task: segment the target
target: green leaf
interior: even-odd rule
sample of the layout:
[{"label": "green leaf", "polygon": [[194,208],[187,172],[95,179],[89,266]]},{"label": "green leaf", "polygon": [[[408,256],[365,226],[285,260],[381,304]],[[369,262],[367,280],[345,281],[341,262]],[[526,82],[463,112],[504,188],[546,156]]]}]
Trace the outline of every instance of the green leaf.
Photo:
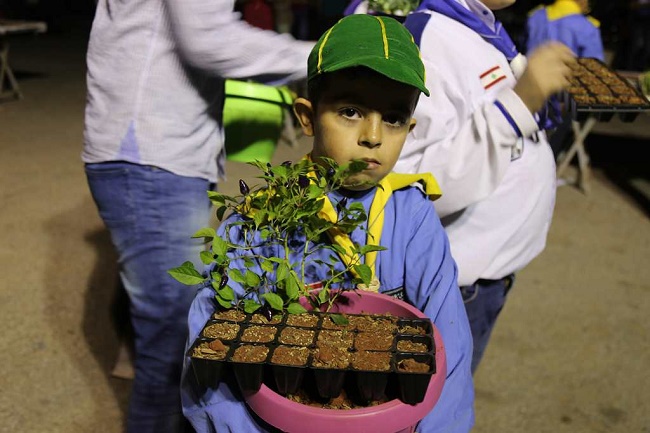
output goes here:
[{"label": "green leaf", "polygon": [[215,298],[218,303],[222,306],[227,309],[232,308],[232,303],[223,299],[217,295],[215,295]]},{"label": "green leaf", "polygon": [[225,203],[225,199],[224,195],[215,191],[208,191],[207,195],[210,200],[214,203]]},{"label": "green leaf", "polygon": [[324,304],[328,301],[329,297],[329,293],[330,293],[329,289],[323,289],[318,292],[317,300],[318,299],[319,304]]},{"label": "green leaf", "polygon": [[296,302],[291,302],[287,307],[287,312],[290,314],[299,314],[306,313],[307,311],[300,303]]},{"label": "green leaf", "polygon": [[212,251],[218,256],[225,256],[228,250],[228,245],[226,241],[220,237],[218,236],[217,236],[213,238],[212,245]]},{"label": "green leaf", "polygon": [[371,281],[372,277],[372,272],[369,266],[365,264],[358,264],[353,267],[354,269],[357,273],[364,283],[364,284],[369,285]]},{"label": "green leaf", "polygon": [[360,248],[359,251],[360,254],[363,255],[369,252],[380,251],[386,250],[388,248],[378,245],[374,245],[368,244],[370,245],[365,245]]},{"label": "green leaf", "polygon": [[261,280],[259,276],[253,272],[249,270],[246,270],[245,277],[245,282],[247,286],[252,287],[256,287],[260,284]]},{"label": "green leaf", "polygon": [[280,165],[278,166],[273,166],[271,170],[275,177],[277,178],[286,179],[287,175],[288,175],[288,171],[287,167]]},{"label": "green leaf", "polygon": [[245,299],[243,303],[244,303],[244,311],[249,314],[254,312],[260,308],[261,308],[261,304],[251,299]]},{"label": "green leaf", "polygon": [[348,165],[349,174],[353,174],[358,173],[366,169],[368,165],[368,163],[364,161],[360,160],[354,160]]},{"label": "green leaf", "polygon": [[336,324],[340,326],[344,326],[349,324],[349,320],[343,315],[339,313],[331,313],[330,316],[331,320]]},{"label": "green leaf", "polygon": [[285,262],[285,260],[281,258],[277,257],[267,257],[267,261],[268,260],[274,263],[280,264]]},{"label": "green leaf", "polygon": [[256,266],[256,262],[249,257],[243,257],[244,265],[246,268],[251,268]]},{"label": "green leaf", "polygon": [[255,226],[258,227],[262,224],[267,214],[267,212],[263,210],[259,210],[253,215],[253,219],[255,223]]},{"label": "green leaf", "polygon": [[282,298],[278,295],[276,293],[268,292],[269,293],[264,293],[262,296],[269,304],[273,309],[280,311],[282,311],[284,303],[283,302]]},{"label": "green leaf", "polygon": [[272,261],[267,259],[263,259],[261,263],[261,269],[265,271],[270,273],[274,271],[274,266]]},{"label": "green leaf", "polygon": [[321,197],[324,195],[324,189],[320,186],[314,183],[311,183],[309,187],[307,193],[307,197],[312,199],[316,198]]},{"label": "green leaf", "polygon": [[200,254],[200,258],[203,264],[208,265],[215,261],[213,253],[209,251],[201,251]]},{"label": "green leaf", "polygon": [[216,215],[219,221],[221,221],[224,219],[224,215],[227,209],[227,207],[225,206],[221,206],[217,208]]},{"label": "green leaf", "polygon": [[202,283],[205,279],[203,277],[195,268],[192,262],[186,260],[181,266],[171,269],[167,271],[172,277],[183,284],[188,285],[194,285]]},{"label": "green leaf", "polygon": [[289,269],[287,265],[284,261],[281,261],[278,266],[276,272],[276,281],[279,282],[285,280],[289,275]]},{"label": "green leaf", "polygon": [[244,276],[239,269],[229,269],[229,273],[228,271],[229,276],[232,280],[237,282],[241,284],[245,284],[246,282]]},{"label": "green leaf", "polygon": [[216,232],[213,228],[209,227],[205,227],[205,228],[200,229],[192,235],[192,238],[204,238],[207,240],[211,240],[216,236]]},{"label": "green leaf", "polygon": [[225,286],[225,287],[221,289],[217,289],[217,292],[218,296],[227,301],[233,301],[235,298],[234,290],[229,286]]},{"label": "green leaf", "polygon": [[300,290],[299,279],[296,273],[292,271],[291,273],[292,277],[291,277],[286,280],[285,287],[286,294],[288,299],[293,300],[298,298],[300,294]]}]

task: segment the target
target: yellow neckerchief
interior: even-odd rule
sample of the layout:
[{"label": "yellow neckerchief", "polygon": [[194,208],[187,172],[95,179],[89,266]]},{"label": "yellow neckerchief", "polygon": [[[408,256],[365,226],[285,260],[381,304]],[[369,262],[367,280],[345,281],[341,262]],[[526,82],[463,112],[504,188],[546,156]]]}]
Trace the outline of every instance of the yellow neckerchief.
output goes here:
[{"label": "yellow neckerchief", "polygon": [[[429,173],[415,174],[406,174],[390,173],[378,183],[368,216],[368,225],[367,244],[379,245],[384,223],[384,209],[393,192],[418,182],[422,184],[425,194],[433,201],[440,197],[442,193],[433,175]],[[347,267],[356,262],[357,258],[352,253],[353,243],[348,235],[335,228],[331,228],[328,232],[331,242],[341,246],[349,254],[338,254]],[[320,217],[331,222],[338,221],[338,215],[329,198],[325,197],[323,207],[319,213]],[[365,263],[371,268],[373,279],[376,275],[375,267],[377,251],[366,253]],[[352,268],[353,275],[358,276]]]},{"label": "yellow neckerchief", "polygon": [[[579,5],[573,0],[557,0],[552,4],[546,7],[547,17],[549,21],[554,21],[565,17],[571,15],[579,14],[584,15]],[[596,27],[600,27],[600,22],[594,18],[590,16],[585,15],[588,20]]]}]

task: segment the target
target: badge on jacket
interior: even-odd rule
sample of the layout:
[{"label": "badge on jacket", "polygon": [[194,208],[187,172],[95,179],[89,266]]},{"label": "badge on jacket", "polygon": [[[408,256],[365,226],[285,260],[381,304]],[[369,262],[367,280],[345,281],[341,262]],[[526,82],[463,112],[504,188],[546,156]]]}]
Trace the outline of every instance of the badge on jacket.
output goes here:
[{"label": "badge on jacket", "polygon": [[502,68],[498,65],[491,68],[480,75],[480,80],[485,90],[489,89],[497,83],[501,81],[506,79],[506,75]]}]

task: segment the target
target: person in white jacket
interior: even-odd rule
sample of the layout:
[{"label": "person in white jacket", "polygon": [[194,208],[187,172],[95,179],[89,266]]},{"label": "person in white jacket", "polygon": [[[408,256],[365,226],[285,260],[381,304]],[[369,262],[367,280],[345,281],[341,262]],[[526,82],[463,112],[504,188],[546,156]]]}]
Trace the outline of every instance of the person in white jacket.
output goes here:
[{"label": "person in white jacket", "polygon": [[195,291],[173,279],[166,271],[187,260],[196,261],[203,241],[190,238],[199,228],[209,225],[211,204],[206,194],[223,174],[224,145],[221,119],[225,78],[249,79],[272,84],[307,78],[307,56],[315,42],[299,42],[288,36],[248,26],[235,12],[233,0],[99,0],[95,14],[87,54],[87,103],[85,117],[83,160],[91,193],[116,248],[122,282],[129,296],[135,346],[135,374],[129,405],[127,431],[137,433],[175,433],[183,430],[185,421],[181,411],[180,380],[187,330],[187,316]]},{"label": "person in white jacket", "polygon": [[556,186],[554,158],[543,130],[548,121],[544,108],[548,97],[567,86],[575,58],[567,47],[556,42],[539,48],[527,59],[519,53],[492,11],[512,5],[515,0],[424,0],[416,11],[408,16],[404,24],[411,32],[420,48],[427,75],[426,83],[431,91],[431,98],[420,98],[414,115],[419,122],[408,138],[396,167],[395,172],[432,172],[439,181],[444,196],[434,204],[450,239],[451,250],[459,268],[459,280],[472,330],[474,345],[472,372],[478,367],[497,317],[501,310],[514,280],[514,274],[522,269],[544,249],[553,211]]}]

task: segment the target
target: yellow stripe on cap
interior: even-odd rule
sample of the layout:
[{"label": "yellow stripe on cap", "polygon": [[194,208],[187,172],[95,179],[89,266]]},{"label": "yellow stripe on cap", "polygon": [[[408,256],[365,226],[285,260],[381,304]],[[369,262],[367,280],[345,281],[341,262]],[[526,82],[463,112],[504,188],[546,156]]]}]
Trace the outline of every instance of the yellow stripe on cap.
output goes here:
[{"label": "yellow stripe on cap", "polygon": [[319,74],[322,73],[321,65],[322,63],[322,53],[330,34],[334,28],[336,26],[334,26],[328,30],[319,49],[318,53],[318,57],[317,70]]},{"label": "yellow stripe on cap", "polygon": [[384,22],[378,17],[374,17],[379,21],[381,28],[382,38],[384,49],[384,54],[386,59],[390,58],[389,57],[389,49],[388,42],[385,25]]}]

